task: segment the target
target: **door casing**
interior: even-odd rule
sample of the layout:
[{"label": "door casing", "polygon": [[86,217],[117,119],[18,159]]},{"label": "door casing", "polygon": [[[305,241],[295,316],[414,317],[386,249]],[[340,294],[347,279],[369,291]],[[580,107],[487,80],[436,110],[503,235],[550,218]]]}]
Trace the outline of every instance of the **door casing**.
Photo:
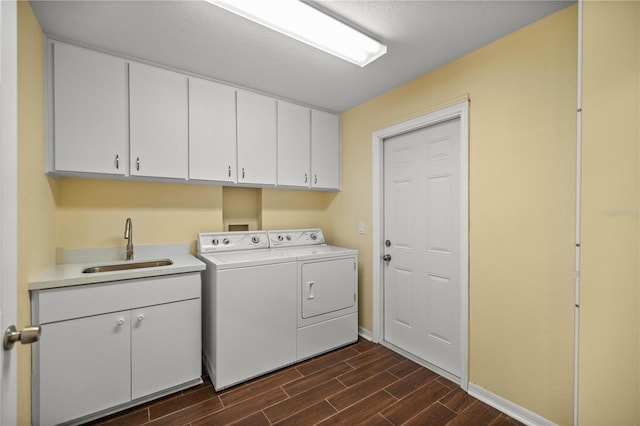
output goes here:
[{"label": "door casing", "polygon": [[469,106],[468,101],[459,103],[412,119],[377,131],[372,134],[372,234],[373,318],[373,326],[372,337],[375,343],[384,343],[383,317],[384,313],[384,290],[383,286],[382,259],[384,235],[384,155],[383,146],[385,139],[459,117],[460,133],[460,241],[461,251],[460,255],[461,311],[460,332],[461,352],[460,367],[461,375],[459,385],[466,390],[468,386],[469,282],[469,150],[468,112]]}]

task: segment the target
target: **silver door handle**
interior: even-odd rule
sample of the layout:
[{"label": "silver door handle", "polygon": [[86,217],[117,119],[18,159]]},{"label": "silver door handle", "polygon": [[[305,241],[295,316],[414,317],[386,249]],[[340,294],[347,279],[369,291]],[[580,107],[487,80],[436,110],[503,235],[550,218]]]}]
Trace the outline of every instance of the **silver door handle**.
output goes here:
[{"label": "silver door handle", "polygon": [[383,256],[383,260],[387,262],[389,262],[391,259],[391,255],[389,254],[387,254]]},{"label": "silver door handle", "polygon": [[115,162],[116,169],[119,169],[119,155],[116,155]]},{"label": "silver door handle", "polygon": [[139,171],[140,169],[140,161],[139,157],[137,157],[136,162],[136,170]]},{"label": "silver door handle", "polygon": [[5,350],[10,350],[17,341],[23,344],[30,344],[34,342],[38,341],[41,334],[41,327],[37,326],[31,326],[27,327],[20,331],[16,329],[15,325],[10,325],[5,331],[3,341],[3,346]]}]

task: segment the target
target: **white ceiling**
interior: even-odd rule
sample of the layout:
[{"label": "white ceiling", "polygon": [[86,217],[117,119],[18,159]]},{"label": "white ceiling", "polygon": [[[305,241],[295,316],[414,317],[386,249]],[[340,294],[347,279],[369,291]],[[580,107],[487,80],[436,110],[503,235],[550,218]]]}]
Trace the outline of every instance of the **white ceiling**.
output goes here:
[{"label": "white ceiling", "polygon": [[385,43],[389,52],[363,69],[241,18],[204,1],[196,0],[179,1],[165,0],[123,1],[109,0],[39,1],[31,0],[33,10],[45,34],[175,68],[335,112],[341,112],[470,52],[569,5],[574,1],[545,0],[401,1],[396,0],[316,1],[312,5]]}]

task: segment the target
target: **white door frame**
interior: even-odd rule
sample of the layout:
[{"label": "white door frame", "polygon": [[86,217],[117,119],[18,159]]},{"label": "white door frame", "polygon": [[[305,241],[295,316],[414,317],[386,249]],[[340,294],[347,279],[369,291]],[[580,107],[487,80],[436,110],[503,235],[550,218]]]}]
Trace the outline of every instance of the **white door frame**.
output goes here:
[{"label": "white door frame", "polygon": [[[17,254],[18,250],[17,235],[18,220],[17,213],[17,166],[18,162],[17,149],[18,145],[17,140],[17,4],[15,0],[1,0],[0,5],[0,289],[1,299],[0,330],[2,334],[9,325],[16,324],[17,314]],[[0,347],[0,366],[1,370],[0,393],[0,424],[9,425],[17,423],[17,348],[7,351]]]},{"label": "white door frame", "polygon": [[468,341],[469,297],[469,197],[468,189],[469,173],[468,159],[469,155],[468,142],[469,138],[468,125],[468,101],[466,101],[374,132],[372,136],[372,231],[373,238],[372,257],[373,287],[373,341],[377,343],[384,340],[383,331],[384,309],[382,259],[384,232],[384,155],[383,146],[384,140],[398,135],[436,124],[443,121],[459,118],[460,128],[460,244],[461,249],[460,258],[461,266],[460,270],[461,296],[460,306],[461,318],[460,338],[461,350],[460,368],[461,374],[459,385],[466,390],[468,386]]}]

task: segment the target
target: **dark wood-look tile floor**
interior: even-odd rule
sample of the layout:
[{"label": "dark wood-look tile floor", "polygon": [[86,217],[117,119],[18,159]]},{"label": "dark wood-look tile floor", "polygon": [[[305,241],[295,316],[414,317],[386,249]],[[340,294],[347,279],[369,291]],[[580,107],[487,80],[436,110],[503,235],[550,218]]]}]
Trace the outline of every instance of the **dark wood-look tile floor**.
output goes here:
[{"label": "dark wood-look tile floor", "polygon": [[464,425],[513,426],[522,424],[467,394],[454,383],[382,346],[362,339],[352,345],[216,393],[208,377],[204,377],[204,383],[198,386],[100,420],[92,424],[108,426],[117,425],[244,425],[251,426],[274,425],[434,425]]}]

